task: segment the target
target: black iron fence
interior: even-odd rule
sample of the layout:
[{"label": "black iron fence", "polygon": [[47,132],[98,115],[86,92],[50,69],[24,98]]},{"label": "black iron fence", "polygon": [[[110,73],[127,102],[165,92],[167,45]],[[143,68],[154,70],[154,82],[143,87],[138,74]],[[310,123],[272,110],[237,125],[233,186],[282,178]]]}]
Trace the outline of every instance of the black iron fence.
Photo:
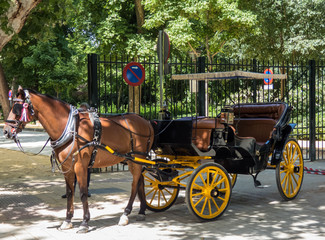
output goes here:
[{"label": "black iron fence", "polygon": [[[308,61],[304,62],[262,62],[254,60],[217,59],[210,63],[204,58],[192,59],[170,58],[169,63],[170,74],[178,74],[202,72],[214,72],[239,70],[263,73],[266,69],[270,69],[274,74],[287,73],[287,80],[274,79],[272,86],[265,84],[263,79],[259,80],[250,80],[244,79],[212,81],[172,81],[170,75],[164,75],[162,99],[174,119],[186,116],[207,115],[213,117],[217,115],[223,106],[238,103],[247,103],[285,101],[294,107],[291,121],[298,124],[292,135],[298,139],[303,150],[305,159],[325,159],[323,148],[325,148],[324,121],[324,103],[325,97],[324,80],[325,67],[323,62]],[[88,59],[89,79],[89,98],[91,106],[96,106],[101,114],[108,114],[132,112],[136,112],[148,119],[157,119],[160,111],[160,84],[158,70],[158,59],[151,57],[143,57],[131,58],[124,56],[102,56],[91,54]],[[127,85],[123,78],[123,68],[131,61],[139,62],[145,68],[145,82],[139,87],[132,87]]]}]

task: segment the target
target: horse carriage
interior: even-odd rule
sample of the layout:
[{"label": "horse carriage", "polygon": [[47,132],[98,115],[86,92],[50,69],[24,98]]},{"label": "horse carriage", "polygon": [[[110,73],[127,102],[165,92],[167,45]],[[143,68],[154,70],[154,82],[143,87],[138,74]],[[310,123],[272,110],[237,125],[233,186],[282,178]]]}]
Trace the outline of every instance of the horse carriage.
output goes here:
[{"label": "horse carriage", "polygon": [[[294,199],[298,195],[303,181],[304,165],[301,150],[297,142],[289,137],[296,124],[289,124],[292,108],[284,102],[256,104],[236,104],[224,107],[216,118],[202,117],[183,118],[175,120],[164,120],[148,121],[135,114],[125,114],[108,117],[99,117],[97,113],[92,111],[81,111],[69,104],[52,97],[30,90],[19,89],[15,102],[4,127],[4,135],[8,138],[14,139],[21,148],[17,135],[30,120],[39,120],[49,136],[53,150],[52,165],[57,166],[64,175],[66,183],[67,203],[66,219],[61,226],[61,230],[73,228],[71,221],[74,214],[74,181],[76,176],[80,190],[80,195],[84,212],[83,219],[78,232],[87,232],[89,228],[88,223],[90,219],[88,201],[87,168],[98,168],[110,166],[126,160],[133,177],[130,199],[120,219],[119,225],[126,225],[137,193],[140,201],[139,219],[144,219],[146,208],[153,211],[163,211],[171,207],[176,200],[180,190],[186,189],[186,202],[190,212],[200,219],[212,220],[221,216],[227,208],[238,174],[248,174],[253,176],[255,187],[262,185],[257,179],[258,174],[269,167],[275,169],[277,186],[281,196],[286,200]],[[286,75],[276,74],[271,75],[234,71],[236,72],[214,73],[182,75],[172,75],[173,79],[193,79],[197,80],[235,78],[282,78]],[[155,157],[147,155],[153,152]]]},{"label": "horse carriage", "polygon": [[[237,178],[237,174],[247,174],[252,175],[256,188],[262,185],[257,179],[258,174],[268,168],[275,168],[277,187],[283,199],[292,201],[298,194],[302,184],[304,172],[304,164],[301,150],[296,140],[290,138],[289,136],[296,124],[289,124],[292,108],[282,101],[274,103],[238,104],[224,107],[216,118],[202,117],[183,118],[175,120],[161,120],[153,121],[155,132],[155,141],[153,149],[157,155],[155,159],[156,165],[146,166],[144,173],[147,208],[154,212],[163,211],[171,207],[176,200],[181,189],[186,190],[185,196],[188,209],[194,215],[200,219],[211,220],[218,218],[224,213],[229,203],[233,188]],[[264,74],[237,72],[215,73],[209,74],[213,79],[236,78],[266,78]],[[175,79],[205,79],[207,74],[192,74],[190,75],[173,75]],[[273,77],[286,77],[278,74]]]}]

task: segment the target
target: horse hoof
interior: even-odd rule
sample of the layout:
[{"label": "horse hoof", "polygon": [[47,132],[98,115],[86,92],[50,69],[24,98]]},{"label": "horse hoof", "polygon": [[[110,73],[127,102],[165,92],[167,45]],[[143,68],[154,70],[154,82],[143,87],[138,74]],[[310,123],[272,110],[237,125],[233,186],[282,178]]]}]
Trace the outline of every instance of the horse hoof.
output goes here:
[{"label": "horse hoof", "polygon": [[73,228],[73,224],[70,222],[64,221],[60,227],[59,226],[59,230],[65,230],[72,229]]},{"label": "horse hoof", "polygon": [[77,231],[76,233],[80,234],[87,233],[89,231],[89,227],[87,226],[80,226]]},{"label": "horse hoof", "polygon": [[146,215],[144,214],[138,214],[136,220],[137,221],[145,221]]},{"label": "horse hoof", "polygon": [[126,226],[129,222],[128,216],[123,214],[120,218],[118,225],[121,226]]}]

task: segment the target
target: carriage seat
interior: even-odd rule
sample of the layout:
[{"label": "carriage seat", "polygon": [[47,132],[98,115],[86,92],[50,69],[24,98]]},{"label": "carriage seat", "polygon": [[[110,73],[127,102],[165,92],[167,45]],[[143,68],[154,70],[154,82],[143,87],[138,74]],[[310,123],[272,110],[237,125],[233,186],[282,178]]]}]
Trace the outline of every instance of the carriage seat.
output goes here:
[{"label": "carriage seat", "polygon": [[196,147],[202,151],[208,151],[211,141],[211,136],[213,129],[217,129],[216,128],[220,129],[224,128],[224,125],[220,123],[220,119],[218,118],[212,118],[204,117],[202,118],[194,119],[193,121],[192,136],[192,141],[196,146]]},{"label": "carriage seat", "polygon": [[281,117],[285,110],[286,106],[284,103],[273,103],[269,104],[254,104],[234,105],[234,116],[235,114],[234,127],[235,127],[239,137],[254,137],[259,145],[262,145],[270,139],[275,126]]}]

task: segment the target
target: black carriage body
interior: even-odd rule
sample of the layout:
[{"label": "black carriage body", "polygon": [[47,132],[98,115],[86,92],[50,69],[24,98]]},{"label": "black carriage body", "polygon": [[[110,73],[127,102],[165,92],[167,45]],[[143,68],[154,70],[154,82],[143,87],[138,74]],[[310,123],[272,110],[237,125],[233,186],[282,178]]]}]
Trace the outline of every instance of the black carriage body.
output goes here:
[{"label": "black carriage body", "polygon": [[155,139],[154,150],[159,149],[160,154],[164,155],[181,156],[211,156],[215,162],[220,164],[225,167],[228,172],[239,174],[251,174],[259,172],[266,168],[269,156],[272,152],[272,156],[271,165],[277,165],[281,160],[283,148],[292,128],[289,124],[291,112],[291,108],[285,103],[279,102],[277,103],[249,104],[239,104],[232,106],[235,118],[233,124],[221,124],[220,118],[208,118],[204,117],[196,118],[188,118],[177,120],[172,120],[154,121],[153,124],[155,131]]},{"label": "black carriage body", "polygon": [[269,156],[272,152],[272,157],[271,164],[276,165],[281,161],[283,148],[293,127],[289,124],[291,113],[291,108],[286,103],[280,102],[275,103],[243,104],[238,104],[233,106],[235,117],[233,126],[228,126],[228,137],[226,147],[222,146],[215,146],[216,152],[215,161],[221,164],[231,173],[251,174],[259,172],[265,169],[267,166]]},{"label": "black carriage body", "polygon": [[211,148],[210,151],[200,151],[197,146],[193,142],[193,133],[192,135],[193,127],[193,123],[194,119],[190,118],[174,120],[156,120],[152,122],[153,127],[155,132],[155,140],[153,146],[154,151],[158,149],[163,155],[182,156],[215,156],[215,151]]}]

